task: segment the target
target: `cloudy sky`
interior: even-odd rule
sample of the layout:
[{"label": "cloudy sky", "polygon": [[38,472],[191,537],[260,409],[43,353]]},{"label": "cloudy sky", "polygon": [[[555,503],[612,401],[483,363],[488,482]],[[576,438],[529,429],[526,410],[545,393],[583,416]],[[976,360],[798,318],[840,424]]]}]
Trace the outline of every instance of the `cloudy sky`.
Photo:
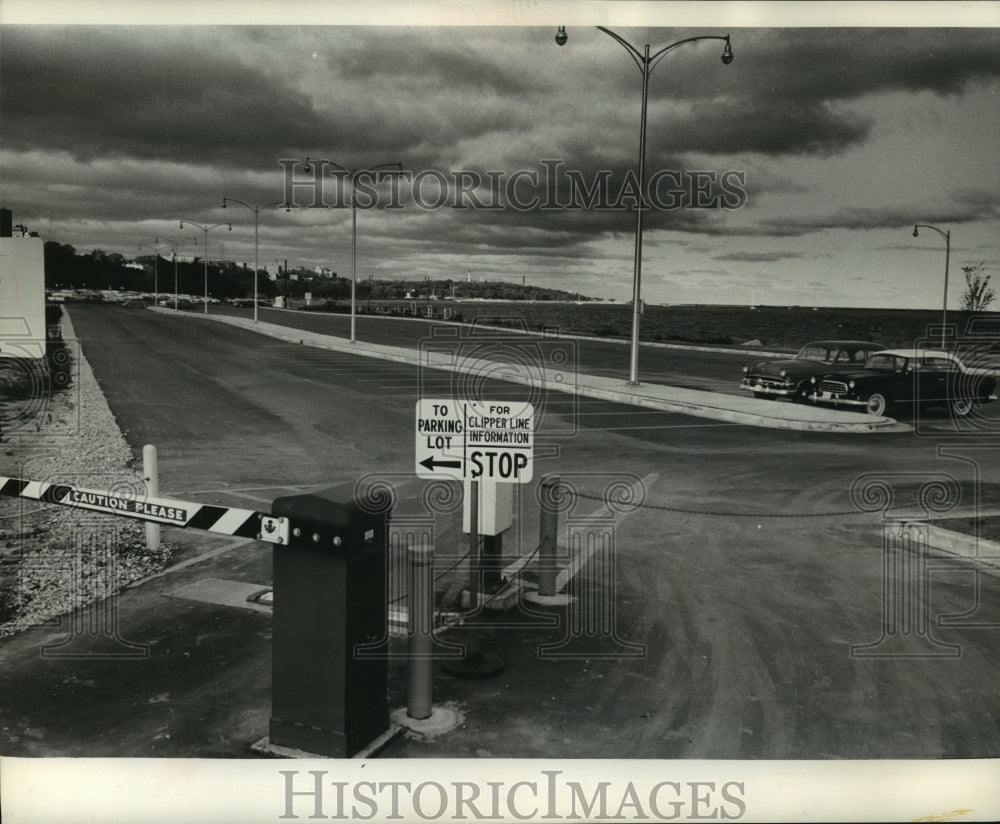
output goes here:
[{"label": "cloudy sky", "polygon": [[[356,25],[365,15],[313,13],[310,4],[281,3],[283,26],[241,4],[208,19],[191,11],[214,3],[156,4],[153,17],[109,13],[80,14],[88,6],[13,1],[0,14],[0,198],[16,219],[49,240],[132,255],[159,234],[182,242],[181,252],[200,254],[179,220],[234,226],[209,233],[209,255],[253,263],[253,213],[239,206],[220,209],[223,196],[263,206],[286,198],[285,176],[309,183],[304,158],[320,156],[351,170],[398,162],[409,177],[380,185],[357,213],[358,278],[474,278],[538,284],[620,301],[631,299],[635,228],[631,182],[638,158],[642,76],[624,48],[593,25],[608,25],[641,50],[692,37],[731,35],[734,62],[722,64],[723,41],[703,40],[667,52],[650,77],[646,176],[659,180],[644,236],[643,296],[649,303],[740,303],[938,308],[942,302],[945,240],[930,229],[913,238],[913,223],[931,224],[952,233],[950,306],[956,309],[963,290],[961,266],[980,263],[995,276],[1000,266],[1000,39],[996,4],[972,4],[975,16],[901,3],[881,5],[882,14],[768,17],[754,4],[711,4],[681,17],[670,4],[424,4],[419,18],[383,3],[378,25]],[[311,184],[291,189],[298,207],[260,212],[260,265],[328,265],[344,277],[351,272],[351,217],[329,168],[319,207]],[[581,208],[580,190],[607,186],[606,208]],[[566,22],[569,42],[560,48],[554,41],[555,23]]]}]

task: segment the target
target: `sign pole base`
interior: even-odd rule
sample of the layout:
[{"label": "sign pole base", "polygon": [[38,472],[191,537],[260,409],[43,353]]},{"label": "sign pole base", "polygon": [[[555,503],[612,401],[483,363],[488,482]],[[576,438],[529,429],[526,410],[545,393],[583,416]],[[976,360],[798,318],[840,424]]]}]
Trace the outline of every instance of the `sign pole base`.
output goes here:
[{"label": "sign pole base", "polygon": [[470,645],[464,658],[460,660],[447,661],[442,664],[443,668],[448,674],[465,678],[483,678],[495,676],[502,672],[505,666],[504,659],[497,654],[476,649]]}]

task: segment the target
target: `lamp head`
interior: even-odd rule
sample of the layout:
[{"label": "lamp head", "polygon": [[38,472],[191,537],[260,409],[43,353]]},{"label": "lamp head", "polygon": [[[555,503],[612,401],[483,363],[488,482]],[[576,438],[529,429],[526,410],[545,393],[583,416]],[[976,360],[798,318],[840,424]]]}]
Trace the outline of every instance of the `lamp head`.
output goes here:
[{"label": "lamp head", "polygon": [[565,45],[568,40],[568,36],[566,32],[565,26],[558,26],[557,33],[554,39],[557,45],[561,46]]},{"label": "lamp head", "polygon": [[727,34],[724,50],[721,59],[724,65],[728,65],[732,63],[734,58],[729,38]]},{"label": "lamp head", "polygon": [[223,198],[222,204],[222,208],[227,208],[227,199],[225,198]]},{"label": "lamp head", "polygon": [[179,225],[182,230],[184,228],[184,224],[181,220]]},{"label": "lamp head", "polygon": [[918,237],[918,230],[917,226],[914,226],[913,233],[913,237]]}]

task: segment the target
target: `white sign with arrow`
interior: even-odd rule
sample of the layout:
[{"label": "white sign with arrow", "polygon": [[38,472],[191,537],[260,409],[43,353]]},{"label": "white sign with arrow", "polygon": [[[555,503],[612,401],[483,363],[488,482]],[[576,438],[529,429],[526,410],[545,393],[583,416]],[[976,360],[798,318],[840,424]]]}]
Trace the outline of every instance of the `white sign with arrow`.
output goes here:
[{"label": "white sign with arrow", "polygon": [[451,399],[420,399],[416,405],[416,474],[424,479],[491,480],[526,484],[532,480],[533,462],[534,409],[532,404],[508,401],[458,401]]}]

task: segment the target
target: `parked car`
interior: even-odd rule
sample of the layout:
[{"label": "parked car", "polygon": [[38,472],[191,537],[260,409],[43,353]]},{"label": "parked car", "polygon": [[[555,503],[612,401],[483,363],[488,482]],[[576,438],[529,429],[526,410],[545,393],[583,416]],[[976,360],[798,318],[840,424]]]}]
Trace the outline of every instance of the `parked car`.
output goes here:
[{"label": "parked car", "polygon": [[791,359],[760,362],[754,365],[742,367],[744,375],[739,388],[753,392],[755,397],[772,399],[784,397],[800,401],[805,400],[814,388],[811,379],[838,372],[856,370],[863,366],[869,354],[885,347],[874,342],[829,340],[808,343]]},{"label": "parked car", "polygon": [[921,406],[948,406],[957,417],[964,417],[977,405],[996,400],[997,379],[986,370],[968,368],[955,354],[942,350],[892,349],[876,352],[869,357],[863,369],[850,372],[827,375],[817,381],[809,397],[813,402],[867,412],[873,415],[885,415],[894,405]]}]

